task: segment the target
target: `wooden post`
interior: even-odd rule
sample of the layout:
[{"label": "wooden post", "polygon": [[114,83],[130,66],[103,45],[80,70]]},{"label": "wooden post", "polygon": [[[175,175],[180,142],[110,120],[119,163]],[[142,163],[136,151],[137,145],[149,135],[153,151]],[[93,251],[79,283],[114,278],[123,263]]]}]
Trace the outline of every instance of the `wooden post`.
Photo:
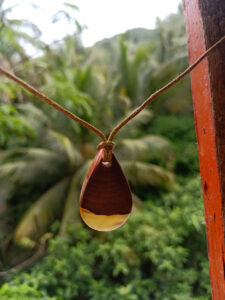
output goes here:
[{"label": "wooden post", "polygon": [[[204,61],[191,73],[191,80],[194,109],[200,168],[205,209],[206,231],[207,235],[209,264],[209,269],[212,291],[212,296],[213,300],[225,300],[225,249],[224,240],[225,190],[225,44],[223,43]],[[183,0],[186,23],[189,57],[190,64],[215,42],[220,38],[225,35],[225,0]]]}]

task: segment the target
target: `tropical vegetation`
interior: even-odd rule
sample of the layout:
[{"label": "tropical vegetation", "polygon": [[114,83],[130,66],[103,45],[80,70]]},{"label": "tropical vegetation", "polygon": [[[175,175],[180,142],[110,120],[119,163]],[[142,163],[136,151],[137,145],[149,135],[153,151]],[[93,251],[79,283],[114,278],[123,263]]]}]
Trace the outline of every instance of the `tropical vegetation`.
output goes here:
[{"label": "tropical vegetation", "polygon": [[[6,78],[1,76],[0,89],[0,211],[1,216],[0,227],[1,246],[0,250],[1,276],[0,299],[94,299],[125,300],[148,299],[201,300],[210,298],[204,220],[193,119],[189,78],[185,79],[160,97],[121,130],[116,138],[115,152],[127,177],[133,193],[133,212],[127,223],[118,230],[108,233],[94,232],[84,226],[79,215],[79,193],[84,179],[100,141],[92,133],[48,106]],[[5,9],[2,1],[0,5],[1,40],[0,51],[1,65],[8,69],[51,97],[66,108],[98,127],[108,134],[114,125],[138,105],[152,92],[164,85],[187,65],[185,30],[182,8],[178,8],[178,13],[169,16],[164,20],[158,19],[155,30],[134,29],[109,39],[102,40],[89,48],[82,47],[80,36],[83,27],[72,17],[76,6],[65,2],[65,10],[54,16],[55,22],[61,14],[75,23],[74,34],[51,45],[45,45],[39,40],[40,30],[29,21],[8,19],[9,8]],[[39,55],[34,58],[29,57],[24,46],[24,41],[39,51]],[[24,33],[24,26],[29,26],[31,34]]]}]

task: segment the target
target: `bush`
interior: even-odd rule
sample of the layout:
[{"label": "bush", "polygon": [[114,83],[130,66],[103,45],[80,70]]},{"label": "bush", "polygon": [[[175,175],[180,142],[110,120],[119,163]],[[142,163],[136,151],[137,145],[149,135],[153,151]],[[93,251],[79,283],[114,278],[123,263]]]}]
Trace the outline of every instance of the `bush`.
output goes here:
[{"label": "bush", "polygon": [[157,115],[153,120],[153,122],[149,129],[152,134],[158,134],[169,139],[173,143],[175,155],[174,170],[177,175],[191,176],[195,176],[199,171],[199,166],[197,149],[197,145],[195,135],[195,128],[193,116],[187,115]]},{"label": "bush", "polygon": [[1,127],[0,136],[0,148],[8,148],[19,145],[22,146],[26,145],[28,141],[28,139],[34,138],[35,134],[35,133],[25,120],[22,119],[17,110],[13,106],[4,104],[5,105],[0,105],[0,129]]},{"label": "bush", "polygon": [[[96,300],[104,299],[113,300],[147,300],[151,299],[160,300],[177,300],[210,299],[210,294],[205,234],[205,230],[203,224],[203,202],[201,196],[200,180],[198,178],[191,181],[184,187],[178,186],[169,194],[165,195],[160,205],[147,200],[142,211],[134,213],[122,228],[108,233],[96,233],[82,226],[74,228],[69,228],[69,234],[67,238],[55,238],[50,242],[48,253],[42,261],[28,271],[9,276],[7,286],[11,293],[6,294],[6,284],[0,288],[0,299],[20,299],[15,296],[24,292],[26,296],[30,293],[30,299],[52,299],[59,300],[63,299]],[[14,296],[12,291],[16,291]]]}]

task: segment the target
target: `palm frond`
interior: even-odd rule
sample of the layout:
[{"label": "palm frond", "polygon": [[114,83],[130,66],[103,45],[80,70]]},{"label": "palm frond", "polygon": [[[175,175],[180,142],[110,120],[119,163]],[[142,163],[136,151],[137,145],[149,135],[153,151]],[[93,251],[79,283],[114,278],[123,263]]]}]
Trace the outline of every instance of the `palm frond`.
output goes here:
[{"label": "palm frond", "polygon": [[19,113],[20,111],[21,119],[22,119],[26,121],[37,133],[41,133],[43,129],[45,129],[49,126],[49,122],[48,117],[44,114],[42,110],[38,109],[37,107],[30,103],[25,103],[27,104],[21,104],[17,106]]},{"label": "palm frond", "polygon": [[62,218],[60,229],[60,235],[64,236],[67,233],[68,225],[71,224],[75,225],[80,224],[81,220],[79,212],[79,205],[80,187],[78,183],[78,179],[77,174],[75,174],[71,182],[68,194],[66,200]]},{"label": "palm frond", "polygon": [[132,212],[140,211],[141,210],[143,206],[143,202],[141,200],[136,194],[132,193],[132,200],[133,204],[132,208]]},{"label": "palm frond", "polygon": [[168,162],[173,158],[173,153],[171,144],[168,139],[160,136],[154,135],[148,135],[144,137],[137,139],[123,139],[116,144],[115,152],[120,160],[126,159],[146,161],[153,160]]},{"label": "palm frond", "polygon": [[1,207],[6,205],[6,202],[7,200],[10,196],[12,192],[13,187],[11,183],[7,180],[4,180],[0,182],[0,215],[2,211]]},{"label": "palm frond", "polygon": [[47,230],[49,225],[56,219],[54,218],[60,217],[64,203],[64,201],[69,184],[70,180],[69,178],[64,179],[54,186],[44,194],[34,203],[23,217],[18,225],[15,230],[14,235],[14,240],[17,244],[22,238],[30,238],[36,240],[42,236]]},{"label": "palm frond", "polygon": [[39,148],[21,148],[16,150],[6,151],[6,152],[2,159],[0,167],[0,179],[3,180],[7,179],[13,184],[19,186],[29,184],[45,184],[50,181],[51,183],[53,179],[60,178],[67,171],[68,167],[65,158],[54,152],[50,150]]},{"label": "palm frond", "polygon": [[82,186],[82,184],[89,169],[93,160],[91,158],[89,161],[88,159],[76,173],[76,177],[77,183],[79,186]]},{"label": "palm frond", "polygon": [[174,182],[174,177],[172,173],[167,171],[163,168],[155,165],[141,162],[133,161],[123,161],[122,160],[121,165],[130,183],[135,186],[159,186],[170,187]]},{"label": "palm frond", "polygon": [[[137,116],[126,124],[126,126],[121,129],[118,134],[118,137],[136,137],[140,129],[144,126],[145,126],[151,122],[153,116],[153,112],[149,110],[145,109],[146,110],[141,111]],[[127,117],[131,112],[131,111],[126,115]]]},{"label": "palm frond", "polygon": [[44,143],[45,147],[52,150],[65,155],[67,158],[69,162],[69,164],[71,168],[78,167],[82,162],[82,157],[80,153],[75,147],[72,143],[69,138],[61,133],[52,130],[48,130],[43,138],[42,142]]},{"label": "palm frond", "polygon": [[72,9],[73,10],[77,11],[78,9],[79,11],[79,7],[73,4],[66,2],[64,2],[64,5]]},{"label": "palm frond", "polygon": [[115,152],[118,158],[118,159],[122,160],[123,159],[128,159],[143,160],[143,157],[145,160],[148,154],[149,150],[145,144],[140,140],[142,139],[123,139],[117,143],[115,148]]}]

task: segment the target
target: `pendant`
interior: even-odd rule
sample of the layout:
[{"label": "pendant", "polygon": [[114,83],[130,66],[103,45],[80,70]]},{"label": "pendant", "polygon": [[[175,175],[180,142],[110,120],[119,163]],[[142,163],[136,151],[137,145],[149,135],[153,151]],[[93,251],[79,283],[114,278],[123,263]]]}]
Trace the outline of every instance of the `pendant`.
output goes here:
[{"label": "pendant", "polygon": [[105,162],[105,149],[101,148],[96,155],[94,160],[87,174],[82,187],[80,198],[80,215],[83,220],[89,227],[98,231],[110,231],[119,227],[125,223],[131,213],[132,205],[132,198],[130,189],[126,178],[114,153],[111,150],[110,162]]}]

